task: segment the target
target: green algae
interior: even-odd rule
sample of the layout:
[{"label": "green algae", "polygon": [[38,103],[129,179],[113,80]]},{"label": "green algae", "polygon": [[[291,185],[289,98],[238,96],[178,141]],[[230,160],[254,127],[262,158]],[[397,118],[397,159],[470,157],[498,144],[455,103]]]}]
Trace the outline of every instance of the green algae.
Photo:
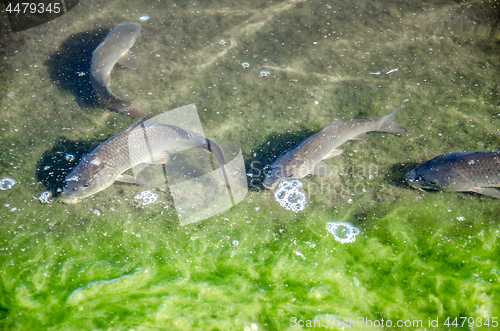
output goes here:
[{"label": "green algae", "polygon": [[[371,319],[421,320],[423,330],[431,319],[439,318],[441,328],[446,317],[499,318],[499,249],[498,200],[467,193],[420,192],[405,185],[403,175],[415,165],[447,151],[497,149],[499,41],[492,2],[477,3],[437,2],[433,4],[388,2],[254,2],[244,4],[227,1],[192,3],[125,2],[117,6],[88,1],[46,25],[2,37],[0,81],[0,176],[9,176],[19,181],[12,190],[0,192],[0,328],[24,330],[177,330],[291,329],[291,318],[310,320],[328,314],[340,320],[359,317]],[[108,110],[93,98],[86,70],[90,54],[111,27],[126,20],[137,21],[142,14],[150,15],[133,50],[141,65],[137,71],[113,69],[111,89],[118,95],[132,97],[154,114],[195,102],[207,137],[232,141],[242,146],[251,190],[243,202],[218,216],[184,227],[179,225],[175,210],[166,202],[138,207],[133,201],[140,188],[120,183],[76,205],[40,204],[36,197],[45,189],[55,190],[71,166],[63,158],[68,151],[79,157],[96,142],[101,142],[124,129],[133,120]],[[308,177],[303,180],[308,202],[304,212],[294,213],[280,208],[271,193],[260,186],[265,167],[281,153],[335,119],[370,118],[387,114],[408,96],[396,119],[413,131],[409,138],[371,132],[367,140],[345,143],[343,156],[325,161],[340,174],[333,178]],[[324,228],[330,221],[347,221],[361,229],[355,243],[341,245]],[[168,192],[158,191],[163,202],[168,201]],[[259,77],[260,70],[269,70],[269,77]],[[495,330],[492,325],[475,329]],[[467,325],[453,329],[470,330]]]}]

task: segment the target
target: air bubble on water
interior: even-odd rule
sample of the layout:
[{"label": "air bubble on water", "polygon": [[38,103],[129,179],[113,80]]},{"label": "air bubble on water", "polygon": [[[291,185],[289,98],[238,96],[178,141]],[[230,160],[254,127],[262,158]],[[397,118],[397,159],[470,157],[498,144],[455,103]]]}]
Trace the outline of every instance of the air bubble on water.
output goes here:
[{"label": "air bubble on water", "polygon": [[461,216],[457,217],[457,220],[460,221],[464,221],[465,219],[465,217]]},{"label": "air bubble on water", "polygon": [[156,54],[156,57],[159,58],[160,56],[160,54]]},{"label": "air bubble on water", "polygon": [[141,21],[146,21],[150,19],[150,16],[146,15],[144,15],[139,18]]},{"label": "air bubble on water", "polygon": [[353,276],[353,282],[356,287],[359,287],[360,282],[359,281],[357,278]]},{"label": "air bubble on water", "polygon": [[235,246],[239,245],[239,241],[237,240],[233,240],[232,242],[233,246]]},{"label": "air bubble on water", "polygon": [[250,64],[248,62],[245,62],[241,63],[241,64],[244,70],[245,69],[246,69],[250,67]]},{"label": "air bubble on water", "polygon": [[327,222],[326,227],[327,231],[333,235],[335,240],[343,244],[346,243],[350,243],[354,242],[357,234],[359,234],[359,230],[352,225],[346,222]]},{"label": "air bubble on water", "polygon": [[327,9],[331,9],[331,5],[327,4],[326,7]]},{"label": "air bubble on water", "polygon": [[50,203],[53,201],[49,199],[52,197],[52,192],[47,190],[48,191],[44,191],[39,195],[38,200],[42,203]]},{"label": "air bubble on water", "polygon": [[282,179],[278,187],[274,193],[275,199],[281,206],[288,210],[296,212],[303,210],[305,206],[306,202],[306,197],[304,193],[300,189],[303,185],[301,181],[295,180],[289,181]]},{"label": "air bubble on water", "polygon": [[93,210],[93,212],[95,215],[100,216],[101,215],[101,211],[97,209]]},{"label": "air bubble on water", "polygon": [[9,177],[5,177],[1,179],[0,180],[0,190],[8,190],[12,189],[13,186],[17,183],[16,180],[13,179]]},{"label": "air bubble on water", "polygon": [[260,70],[259,77],[264,78],[270,76],[270,72],[266,70],[262,70],[261,72]]},{"label": "air bubble on water", "polygon": [[147,205],[153,203],[155,203],[159,195],[149,190],[144,190],[135,196],[135,200],[137,200],[143,205]]},{"label": "air bubble on water", "polygon": [[69,153],[65,155],[65,159],[69,162],[71,162],[75,160],[75,156],[73,154],[69,154]]},{"label": "air bubble on water", "polygon": [[260,206],[256,206],[255,209],[255,211],[258,211],[260,208]]},{"label": "air bubble on water", "polygon": [[222,39],[221,40],[220,39],[218,43],[223,46],[227,45],[226,44],[226,41]]}]

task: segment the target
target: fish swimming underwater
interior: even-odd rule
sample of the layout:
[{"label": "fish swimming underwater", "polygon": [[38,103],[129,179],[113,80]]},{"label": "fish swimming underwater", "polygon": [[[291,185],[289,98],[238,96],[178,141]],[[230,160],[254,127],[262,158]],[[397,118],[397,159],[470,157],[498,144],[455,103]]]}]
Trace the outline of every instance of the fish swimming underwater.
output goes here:
[{"label": "fish swimming underwater", "polygon": [[66,177],[60,201],[67,203],[74,203],[83,198],[94,194],[112,185],[114,181],[137,183],[142,182],[132,176],[121,173],[141,163],[164,164],[170,160],[167,151],[179,147],[199,147],[208,152],[212,153],[217,160],[219,171],[227,186],[232,183],[232,179],[225,165],[225,159],[223,151],[216,143],[200,134],[174,125],[162,124],[151,121],[147,118],[143,118],[128,127],[123,131],[102,143],[90,153],[84,156]]},{"label": "fish swimming underwater", "polygon": [[133,46],[140,32],[140,24],[135,22],[125,22],[117,25],[109,32],[105,40],[96,48],[92,54],[91,67],[91,83],[96,95],[110,108],[133,117],[144,117],[145,113],[138,103],[131,102],[135,99],[125,99],[118,96],[111,92],[109,88],[111,71],[116,63],[135,69],[138,67],[138,63],[134,56],[129,53],[129,49]]},{"label": "fish swimming underwater", "polygon": [[398,110],[406,100],[404,100],[397,108],[394,112],[382,117],[371,119],[356,119],[348,121],[336,120],[331,123],[320,131],[306,139],[292,149],[282,153],[272,165],[263,183],[264,187],[271,189],[275,187],[281,178],[302,178],[309,174],[327,174],[332,170],[321,161],[336,156],[344,151],[336,148],[348,140],[354,140],[365,139],[364,135],[366,132],[375,131],[387,132],[404,135],[408,135],[408,130],[403,126],[395,122],[395,117]]},{"label": "fish swimming underwater", "polygon": [[424,188],[459,192],[468,191],[477,193],[495,198],[500,199],[500,191],[494,187],[500,187],[500,151],[475,151],[471,152],[451,152],[440,155],[420,165],[406,174],[406,181],[413,187],[420,189]]}]

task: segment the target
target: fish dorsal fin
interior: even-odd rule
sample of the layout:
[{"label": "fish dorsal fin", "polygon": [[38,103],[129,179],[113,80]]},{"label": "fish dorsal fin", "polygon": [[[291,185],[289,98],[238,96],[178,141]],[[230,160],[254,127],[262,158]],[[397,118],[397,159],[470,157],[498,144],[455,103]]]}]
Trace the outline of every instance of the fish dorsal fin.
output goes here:
[{"label": "fish dorsal fin", "polygon": [[470,191],[480,194],[488,196],[495,198],[500,199],[500,190],[499,190],[495,188],[487,187],[488,188],[482,187],[478,187]]},{"label": "fish dorsal fin", "polygon": [[127,127],[123,132],[129,132],[133,130],[143,124],[151,118],[148,117],[143,117],[141,118]]},{"label": "fish dorsal fin", "polygon": [[348,140],[366,140],[367,138],[367,137],[366,133],[363,133],[359,135],[351,138]]},{"label": "fish dorsal fin", "polygon": [[342,119],[334,118],[334,120],[324,128],[322,129],[324,130],[331,127],[339,124],[343,122],[343,120]]},{"label": "fish dorsal fin", "polygon": [[333,172],[331,168],[325,163],[321,161],[319,163],[315,164],[310,174],[314,175],[325,176],[329,176],[333,174]]},{"label": "fish dorsal fin", "polygon": [[331,151],[328,155],[323,158],[323,159],[327,159],[332,158],[339,155],[343,153],[343,149],[335,149]]},{"label": "fish dorsal fin", "polygon": [[138,68],[139,64],[136,58],[131,53],[127,52],[126,51],[117,61],[117,63],[125,67],[127,67],[135,70],[136,69]]}]

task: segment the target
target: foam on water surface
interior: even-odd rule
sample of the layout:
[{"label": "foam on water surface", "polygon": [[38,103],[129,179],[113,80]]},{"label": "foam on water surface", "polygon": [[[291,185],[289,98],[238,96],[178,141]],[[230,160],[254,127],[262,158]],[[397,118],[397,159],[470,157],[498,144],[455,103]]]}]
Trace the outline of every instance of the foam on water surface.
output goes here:
[{"label": "foam on water surface", "polygon": [[275,199],[283,208],[297,212],[303,210],[305,206],[306,202],[306,197],[304,192],[299,189],[303,186],[301,181],[297,180],[293,180],[289,181],[282,179],[278,187],[274,193]]},{"label": "foam on water surface", "polygon": [[350,224],[346,222],[327,222],[326,227],[327,231],[333,235],[335,240],[343,244],[346,243],[353,243],[356,239],[356,235],[359,234],[359,229]]}]

